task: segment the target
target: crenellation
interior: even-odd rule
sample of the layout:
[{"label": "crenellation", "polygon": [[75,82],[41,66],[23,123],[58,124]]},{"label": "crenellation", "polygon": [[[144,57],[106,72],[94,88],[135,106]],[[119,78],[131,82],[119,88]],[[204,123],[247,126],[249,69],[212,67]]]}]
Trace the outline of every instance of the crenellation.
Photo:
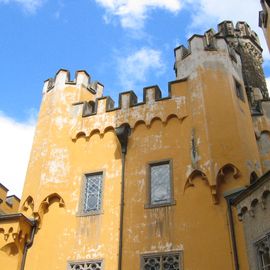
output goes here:
[{"label": "crenellation", "polygon": [[111,127],[115,128],[125,123],[128,123],[132,129],[138,122],[143,121],[148,127],[154,118],[158,118],[165,122],[170,115],[174,115],[179,119],[183,119],[188,115],[188,111],[186,101],[186,93],[179,93],[179,91],[172,90],[174,84],[178,84],[180,85],[186,83],[187,77],[183,80],[180,80],[169,83],[169,95],[166,97],[162,97],[161,92],[158,86],[145,87],[143,90],[143,102],[137,102],[137,97],[133,91],[124,92],[119,94],[119,107],[114,107],[114,101],[109,97],[103,97],[99,98],[94,102],[85,102],[79,106],[83,106],[81,118],[79,115],[78,121],[71,131],[71,136],[72,140],[76,140],[78,134],[84,133],[86,137],[90,136],[93,130],[99,130],[101,134],[105,131],[107,127]]},{"label": "crenellation", "polygon": [[218,30],[219,34],[225,37],[229,36],[233,37],[235,35],[235,31],[233,22],[231,21],[224,21],[218,24]]},{"label": "crenellation", "polygon": [[176,61],[177,60],[181,60],[188,56],[191,53],[189,49],[182,45],[174,49],[174,53]]},{"label": "crenellation", "polygon": [[70,72],[68,70],[64,69],[60,69],[56,74],[55,76],[54,83],[54,87],[60,88],[64,86],[65,86],[66,83],[70,82]]},{"label": "crenellation", "polygon": [[104,86],[99,82],[97,81],[91,81],[91,76],[84,70],[79,70],[75,72],[75,76],[74,80],[70,80],[70,73],[68,70],[64,69],[59,69],[54,78],[50,78],[45,81],[44,84],[42,93],[44,94],[50,91],[56,87],[57,88],[62,88],[65,86],[72,85],[79,88],[82,87],[86,88],[89,91],[97,98],[102,97],[103,93]]},{"label": "crenellation", "polygon": [[10,214],[8,213],[13,213],[17,212],[19,206],[20,200],[17,196],[13,195],[7,196],[8,191],[9,191],[5,186],[0,183],[0,216],[1,214],[1,213]]},{"label": "crenellation", "polygon": [[[191,54],[197,51],[204,51],[202,50],[210,51],[223,50],[224,46],[218,41],[221,39],[226,40],[228,49],[233,48],[238,53],[237,49],[239,42],[245,44],[249,41],[257,48],[252,50],[257,50],[256,54],[261,54],[262,50],[257,34],[251,30],[250,26],[245,22],[241,21],[237,23],[235,27],[232,21],[225,21],[217,25],[219,26],[217,34],[214,29],[210,29],[203,34],[205,35],[193,35],[188,41],[188,48],[182,45],[174,49],[176,61],[183,60]],[[236,61],[235,52],[229,50],[232,60]],[[242,38],[242,42],[238,40],[239,37]],[[251,44],[248,46],[252,46]]]},{"label": "crenellation", "polygon": [[94,82],[90,82],[89,86],[87,87],[91,90],[95,92],[96,98],[99,98],[103,96],[104,85],[97,81],[92,81]]},{"label": "crenellation", "polygon": [[238,29],[238,35],[241,37],[251,36],[253,31],[252,31],[250,27],[247,23],[243,21],[238,21],[240,22],[237,22],[235,31],[237,32]]},{"label": "crenellation", "polygon": [[161,91],[159,87],[155,85],[155,86],[146,87],[143,89],[144,95],[143,95],[144,97],[143,102],[146,103],[150,103],[150,104],[161,99],[162,98]]},{"label": "crenellation", "polygon": [[82,85],[87,88],[90,85],[91,79],[90,75],[84,70],[78,70],[80,71],[76,71],[75,76],[75,81],[77,85]]},{"label": "crenellation", "polygon": [[[171,88],[169,83],[168,96],[162,98],[162,93],[160,89],[157,85],[146,87],[143,90],[143,102],[138,102],[137,96],[134,91],[128,91],[119,93],[118,104],[115,108],[115,101],[109,96],[101,97],[96,99],[96,101],[83,102],[83,117],[87,117],[92,115],[105,113],[108,112],[120,110],[125,110],[129,108],[143,106],[148,104],[152,104],[159,101],[170,99],[172,98]],[[186,81],[188,78],[183,78],[185,79],[176,82]],[[78,105],[77,103],[72,105]]]},{"label": "crenellation", "polygon": [[128,91],[119,94],[119,108],[124,109],[126,109],[133,106],[137,104],[137,98],[136,94],[132,91]]},{"label": "crenellation", "polygon": [[197,55],[197,54],[205,51],[206,52],[212,52],[214,53],[220,51],[228,51],[228,45],[224,38],[219,36],[215,33],[213,29],[209,29],[204,35],[193,35],[188,41],[189,45],[188,48],[182,45],[174,49],[176,62],[179,61],[187,59],[194,54]]},{"label": "crenellation", "polygon": [[103,97],[98,99],[97,98],[96,113],[99,114],[103,114],[107,112],[108,105],[108,101],[107,97]]},{"label": "crenellation", "polygon": [[96,103],[94,101],[90,101],[88,102],[83,102],[82,117],[86,117],[91,115],[95,113],[96,113]]},{"label": "crenellation", "polygon": [[216,50],[217,45],[216,43],[215,34],[216,34],[214,30],[215,29],[208,29],[210,30],[206,31],[204,35],[205,47],[206,50]]}]

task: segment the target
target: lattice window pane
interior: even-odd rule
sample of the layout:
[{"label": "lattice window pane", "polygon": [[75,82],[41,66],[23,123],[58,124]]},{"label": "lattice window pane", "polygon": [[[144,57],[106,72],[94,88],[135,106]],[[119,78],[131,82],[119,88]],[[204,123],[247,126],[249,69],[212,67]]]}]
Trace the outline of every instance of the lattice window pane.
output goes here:
[{"label": "lattice window pane", "polygon": [[167,256],[163,256],[163,269],[166,270],[175,270],[180,269],[179,264],[180,264],[179,255],[165,255]]},{"label": "lattice window pane", "polygon": [[68,270],[101,270],[103,269],[102,265],[102,261],[90,261],[86,262],[72,262],[68,264]]},{"label": "lattice window pane", "polygon": [[161,259],[158,255],[157,257],[154,257],[144,258],[144,268],[142,269],[147,270],[160,270],[161,268]]},{"label": "lattice window pane", "polygon": [[151,255],[143,256],[142,263],[142,270],[181,270],[180,265],[180,254],[178,253],[174,254],[167,254]]},{"label": "lattice window pane", "polygon": [[260,270],[270,270],[270,244],[269,237],[268,237],[263,238],[263,239],[256,243],[258,257],[259,263],[260,264],[259,267]]},{"label": "lattice window pane", "polygon": [[170,165],[169,163],[165,163],[163,164],[151,165],[150,169],[151,181],[150,186],[151,184],[151,192],[150,196],[151,204],[157,204],[170,203],[172,199],[171,196],[171,188],[170,169]]},{"label": "lattice window pane", "polygon": [[93,212],[99,211],[101,208],[102,188],[103,175],[100,173],[98,174],[92,174],[86,175],[85,193],[84,200],[84,207],[83,209],[84,213]]}]

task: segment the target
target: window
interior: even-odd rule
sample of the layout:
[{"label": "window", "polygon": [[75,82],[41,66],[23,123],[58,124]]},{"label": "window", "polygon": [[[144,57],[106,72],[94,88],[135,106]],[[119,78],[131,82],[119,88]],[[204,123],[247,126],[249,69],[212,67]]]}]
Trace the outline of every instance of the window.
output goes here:
[{"label": "window", "polygon": [[150,164],[150,169],[149,167],[150,173],[150,181],[149,204],[152,206],[168,204],[172,204],[172,187],[171,162],[169,161],[163,161],[165,162],[154,163]]},{"label": "window", "polygon": [[103,268],[103,263],[100,259],[99,261],[88,261],[74,262],[70,262],[69,261],[67,270],[102,270]]},{"label": "window", "polygon": [[82,215],[96,214],[100,213],[102,204],[102,198],[103,178],[103,174],[104,173],[101,172],[97,173],[86,174],[84,177],[83,189],[82,192],[80,209],[79,214]]},{"label": "window", "polygon": [[270,270],[270,234],[269,234],[255,244],[257,253],[258,264],[259,270]]},{"label": "window", "polygon": [[244,93],[242,87],[242,86],[238,81],[234,80],[235,82],[235,89],[237,97],[243,101],[244,101]]},{"label": "window", "polygon": [[176,252],[174,253],[169,253],[150,255],[142,255],[141,260],[141,270],[181,270],[183,269],[182,264],[182,260],[180,252]]}]

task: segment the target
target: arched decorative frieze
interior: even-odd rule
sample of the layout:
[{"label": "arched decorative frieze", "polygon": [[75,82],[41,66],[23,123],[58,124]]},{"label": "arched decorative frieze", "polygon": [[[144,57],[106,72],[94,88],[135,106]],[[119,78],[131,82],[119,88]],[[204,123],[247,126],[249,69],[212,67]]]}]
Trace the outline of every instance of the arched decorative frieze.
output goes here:
[{"label": "arched decorative frieze", "polygon": [[28,212],[26,211],[31,210],[33,213],[34,209],[34,198],[33,200],[32,196],[28,196],[24,202],[22,206],[22,211],[24,212]]},{"label": "arched decorative frieze", "polygon": [[256,198],[254,199],[253,199],[250,205],[249,212],[250,216],[253,217],[255,216],[255,209],[258,205],[259,204],[259,200]]},{"label": "arched decorative frieze", "polygon": [[65,205],[65,203],[63,199],[59,194],[55,193],[54,193],[52,194],[51,194],[44,199],[41,203],[39,207],[39,211],[37,212],[39,212],[43,209],[45,209],[49,207],[52,203],[57,202],[59,203],[59,207],[64,207]]},{"label": "arched decorative frieze", "polygon": [[232,176],[234,179],[238,179],[236,178],[240,177],[240,171],[237,167],[232,164],[228,163],[229,164],[224,165],[218,172],[216,179],[218,184],[223,181],[225,181],[228,177]]},{"label": "arched decorative frieze", "polygon": [[41,228],[42,221],[44,214],[45,214],[49,211],[49,207],[54,203],[58,203],[59,207],[61,208],[65,207],[65,203],[63,199],[59,194],[55,193],[48,195],[40,204],[39,208],[37,213],[34,213],[35,220],[38,222],[39,228]]},{"label": "arched decorative frieze", "polygon": [[128,111],[124,110],[117,110],[106,112],[98,112],[88,117],[82,117],[72,129],[70,133],[72,140],[76,140],[77,136],[80,132],[84,132],[86,137],[91,137],[92,131],[97,129],[102,134],[105,132],[106,128],[110,126],[114,129],[119,126],[125,123],[129,123],[130,127],[133,128],[140,123],[144,122],[146,126],[151,126],[152,122],[157,119],[161,120],[163,124],[166,124],[168,120],[175,117],[181,120],[187,117],[187,111],[185,103],[181,98],[178,99],[176,98],[170,100],[166,100],[160,101],[160,104],[164,106],[164,110],[160,110],[160,106],[156,105],[152,105],[146,110],[146,106],[135,106],[131,107]]},{"label": "arched decorative frieze", "polygon": [[185,184],[184,189],[185,190],[190,187],[194,187],[193,179],[194,180],[196,178],[200,178],[205,181],[206,181],[209,186],[209,182],[207,177],[205,173],[201,171],[196,169],[195,171],[194,169],[188,177]]},{"label": "arched decorative frieze", "polygon": [[260,210],[258,209],[262,209],[265,210],[269,204],[268,199],[269,201],[270,195],[270,190],[269,186],[265,188],[262,191],[258,190],[254,192],[246,199],[243,202],[239,203],[238,210],[238,215],[240,218],[240,220],[242,220],[244,216],[245,213],[249,213],[251,217],[255,217],[256,216],[256,212]]},{"label": "arched decorative frieze", "polygon": [[[103,135],[107,132],[112,131],[114,131],[117,126],[116,125],[110,125],[100,128],[93,128],[91,129],[87,127],[80,127],[82,128],[75,130],[74,128],[71,132],[71,137],[73,141],[75,141],[80,138],[83,137],[89,138],[98,133],[102,136]],[[182,120],[187,117],[180,118],[175,114],[168,114],[166,117],[162,115],[158,116],[154,116],[154,117],[143,120],[141,119],[134,121],[130,123],[126,122],[123,121],[119,126],[121,126],[125,124],[127,124],[133,129],[142,124],[143,124],[148,128],[150,128],[155,121],[161,121],[163,125],[167,125],[170,120],[175,119]]]},{"label": "arched decorative frieze", "polygon": [[10,242],[12,243],[9,243],[1,247],[0,250],[4,252],[9,256],[13,256],[17,254],[18,254],[19,250],[17,246],[14,242]]},{"label": "arched decorative frieze", "polygon": [[16,255],[18,252],[18,243],[21,242],[22,234],[23,233],[18,233],[17,230],[10,226],[7,226],[7,223],[6,225],[2,225],[4,226],[0,228],[0,250],[4,252],[8,255]]},{"label": "arched decorative frieze", "polygon": [[236,179],[240,177],[240,170],[234,165],[230,163],[228,163],[220,168],[217,174],[216,179],[216,185],[211,186],[211,190],[215,203],[218,204],[219,202],[220,197],[220,193],[221,185],[223,184],[227,181],[232,179]]},{"label": "arched decorative frieze", "polygon": [[164,125],[165,124],[165,120],[164,120],[160,117],[155,117],[151,119],[149,123],[147,123],[147,126],[151,127],[154,123],[155,122],[160,122]]},{"label": "arched decorative frieze", "polygon": [[139,126],[142,125],[146,126],[146,124],[144,120],[141,120],[137,121],[134,125],[133,129],[135,129]]},{"label": "arched decorative frieze", "polygon": [[268,197],[269,199],[270,194],[270,190],[266,189],[263,193],[261,199],[261,204],[263,209],[266,209],[266,204]]},{"label": "arched decorative frieze", "polygon": [[239,221],[242,221],[245,214],[246,213],[248,212],[248,208],[245,206],[243,207],[238,209],[238,217]]},{"label": "arched decorative frieze", "polygon": [[82,138],[86,137],[86,133],[82,131],[77,134],[76,135],[76,140],[80,139],[78,138]]},{"label": "arched decorative frieze", "polygon": [[208,178],[206,174],[200,170],[196,169],[191,172],[191,173],[188,177],[185,184],[184,189],[184,191],[190,187],[194,187],[195,186],[193,182],[196,178],[199,178],[205,182],[209,188],[210,192],[210,193],[212,196],[213,203],[216,204],[218,203],[216,190],[216,186],[214,185],[210,185],[209,179]]},{"label": "arched decorative frieze", "polygon": [[109,126],[104,129],[104,134],[108,132],[110,132],[114,131],[114,128],[111,126]]},{"label": "arched decorative frieze", "polygon": [[166,125],[171,119],[175,119],[180,120],[179,117],[175,114],[169,114],[166,119]]}]

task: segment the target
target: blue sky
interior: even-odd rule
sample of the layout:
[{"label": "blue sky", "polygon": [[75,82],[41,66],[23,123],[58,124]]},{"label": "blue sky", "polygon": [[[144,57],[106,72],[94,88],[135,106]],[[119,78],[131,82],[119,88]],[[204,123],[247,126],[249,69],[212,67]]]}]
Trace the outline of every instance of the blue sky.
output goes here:
[{"label": "blue sky", "polygon": [[[165,0],[0,0],[0,57],[1,61],[0,72],[1,85],[0,96],[0,165],[0,181],[9,188],[11,192],[20,195],[27,165],[33,134],[34,127],[41,99],[41,92],[43,81],[55,74],[59,68],[70,69],[72,79],[75,71],[81,69],[88,70],[93,80],[97,80],[105,85],[105,95],[110,95],[117,101],[118,93],[127,90],[134,90],[141,99],[143,86],[158,84],[166,94],[168,81],[174,80],[174,73],[173,68],[174,60],[173,49],[180,44],[186,44],[186,40],[194,33],[202,33],[212,27],[216,29],[216,25],[223,20],[246,20],[259,35],[262,40],[262,45],[265,50],[265,69],[266,77],[270,76],[270,59],[263,37],[262,32],[258,27],[258,12],[260,8],[260,0]],[[14,171],[14,163],[19,164],[18,169]]]}]

